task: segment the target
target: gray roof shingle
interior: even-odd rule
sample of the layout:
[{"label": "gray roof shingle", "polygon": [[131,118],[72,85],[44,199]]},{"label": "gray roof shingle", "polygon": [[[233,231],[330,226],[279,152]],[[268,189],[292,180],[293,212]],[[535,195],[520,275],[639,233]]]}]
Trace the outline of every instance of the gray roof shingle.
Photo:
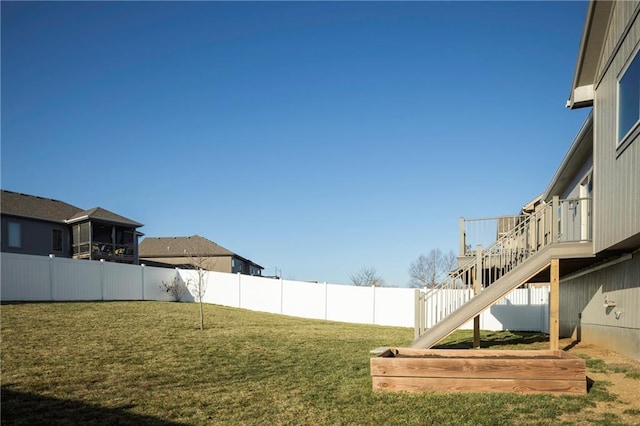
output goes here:
[{"label": "gray roof shingle", "polygon": [[100,207],[95,207],[95,208],[78,212],[68,219],[67,222],[70,223],[76,222],[85,219],[93,219],[119,224],[123,224],[138,227],[144,226],[142,224],[107,210]]},{"label": "gray roof shingle", "polygon": [[77,207],[61,201],[4,190],[1,190],[1,198],[0,211],[4,214],[31,218],[64,223],[65,220],[82,210]]},{"label": "gray roof shingle", "polygon": [[86,218],[137,227],[143,226],[142,224],[99,207],[88,210],[83,210],[77,207],[58,200],[14,192],[1,189],[0,210],[3,214],[63,223],[72,223]]},{"label": "gray roof shingle", "polygon": [[198,235],[184,237],[147,237],[139,244],[139,255],[141,258],[146,257],[180,257],[193,256],[200,257],[223,256],[237,256],[236,254],[225,248],[205,238]]}]

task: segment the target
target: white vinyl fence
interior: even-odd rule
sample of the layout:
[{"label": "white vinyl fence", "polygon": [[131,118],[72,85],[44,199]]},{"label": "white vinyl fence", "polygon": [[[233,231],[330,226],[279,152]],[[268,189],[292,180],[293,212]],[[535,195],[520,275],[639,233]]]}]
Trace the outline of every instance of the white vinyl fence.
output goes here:
[{"label": "white vinyl fence", "polygon": [[[217,272],[205,272],[206,291],[202,301],[209,303],[252,310],[306,318],[388,326],[415,327],[416,290],[407,288],[358,287],[347,285],[302,282]],[[184,284],[197,281],[197,271],[183,270],[62,258],[0,253],[1,280],[0,301],[65,301],[88,300],[141,300],[170,301],[172,297],[161,288],[162,282],[171,282],[176,277]],[[548,331],[547,316],[541,319],[540,308],[546,312],[546,306],[522,305],[523,301],[513,294],[481,315],[481,328],[491,330],[511,329],[517,330]],[[194,301],[193,295],[189,294],[182,300]]]},{"label": "white vinyl fence", "polygon": [[[480,316],[480,328],[484,330],[512,330],[549,332],[549,286],[516,289],[486,310]],[[427,296],[422,298],[420,303],[424,303],[423,311],[424,315],[422,329],[427,329],[433,326],[440,320],[448,315],[473,296],[473,289],[442,289],[435,291],[427,289],[422,292]],[[473,319],[463,325],[460,329],[473,329]]]}]

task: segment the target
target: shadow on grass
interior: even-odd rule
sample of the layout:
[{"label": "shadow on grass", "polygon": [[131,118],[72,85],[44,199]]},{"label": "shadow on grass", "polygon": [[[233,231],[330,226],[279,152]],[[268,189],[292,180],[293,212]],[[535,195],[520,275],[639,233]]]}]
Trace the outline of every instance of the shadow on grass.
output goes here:
[{"label": "shadow on grass", "polygon": [[37,424],[60,425],[80,424],[87,425],[105,425],[109,424],[128,425],[152,425],[169,426],[178,424],[148,416],[136,414],[129,412],[130,406],[114,408],[107,408],[75,401],[66,400],[13,390],[3,385],[1,389],[1,411],[0,422],[4,425],[30,425]]},{"label": "shadow on grass", "polygon": [[[509,335],[503,336],[498,333],[492,333],[481,335],[480,343],[480,347],[484,349],[494,346],[519,345],[523,345],[542,342],[549,342],[549,337],[547,334],[538,332],[514,332]],[[434,349],[473,349],[473,337],[465,337],[459,339],[453,340],[434,346]]]}]

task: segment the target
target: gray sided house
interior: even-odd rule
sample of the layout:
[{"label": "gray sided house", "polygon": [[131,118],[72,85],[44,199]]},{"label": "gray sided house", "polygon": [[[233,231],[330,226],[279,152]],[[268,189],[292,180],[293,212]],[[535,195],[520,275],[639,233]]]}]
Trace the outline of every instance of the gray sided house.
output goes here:
[{"label": "gray sided house", "polygon": [[[640,18],[640,0],[611,2],[599,1],[590,3],[584,28],[568,104],[570,108],[592,107],[592,124],[584,138],[590,138],[592,146],[586,142],[587,159],[582,162],[582,171],[565,174],[571,182],[565,191],[580,191],[580,195],[592,191],[593,203],[593,252],[597,259],[605,259],[560,282],[560,335],[569,335],[640,358],[640,139]],[[560,170],[550,188],[563,177]],[[588,178],[593,187],[584,189]]]},{"label": "gray sided house", "polygon": [[138,264],[138,238],[141,234],[137,230],[142,224],[99,207],[87,210],[57,200],[2,190],[0,207],[1,217],[2,252],[27,254],[44,256],[52,254],[58,257],[109,261]]},{"label": "gray sided house", "polygon": [[[571,109],[591,107],[591,111],[544,193],[523,208],[517,216],[476,219],[461,219],[458,266],[438,288],[443,289],[467,286],[475,289],[475,296],[468,301],[442,302],[447,310],[440,321],[426,330],[417,328],[413,347],[429,347],[486,309],[497,309],[495,303],[515,288],[537,282],[550,283],[549,331],[552,350],[558,348],[558,339],[565,336],[611,349],[640,360],[640,140],[640,1],[590,1],[568,104]],[[491,224],[490,241],[477,236],[477,228]]]},{"label": "gray sided house", "polygon": [[150,266],[179,267],[200,267],[212,271],[231,273],[239,273],[247,275],[262,276],[263,267],[201,236],[195,235],[187,237],[146,237],[140,244],[140,260]]}]

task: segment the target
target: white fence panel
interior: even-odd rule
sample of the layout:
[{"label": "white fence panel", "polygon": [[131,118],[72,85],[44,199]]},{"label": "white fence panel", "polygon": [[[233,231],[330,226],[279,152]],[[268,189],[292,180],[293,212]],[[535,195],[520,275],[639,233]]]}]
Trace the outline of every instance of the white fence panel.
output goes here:
[{"label": "white fence panel", "polygon": [[53,278],[54,300],[61,301],[88,300],[103,300],[102,283],[102,270],[100,262],[78,260],[63,258],[55,258],[53,265]]},{"label": "white fence panel", "polygon": [[327,284],[321,284],[283,280],[283,314],[293,316],[315,319],[326,319],[326,296]]},{"label": "white fence panel", "polygon": [[548,331],[548,309],[547,311],[549,290],[546,286],[542,288],[517,289],[511,293],[494,305],[484,313],[487,318],[487,326],[494,330],[501,330],[505,329],[527,331]]},{"label": "white fence panel", "polygon": [[389,325],[405,327],[409,324],[413,324],[415,320],[414,315],[414,309],[410,308],[415,302],[415,289],[393,288],[383,288],[375,288],[375,310],[374,323],[380,325]]},{"label": "white fence panel", "polygon": [[104,300],[143,300],[143,288],[141,267],[137,265],[133,265],[108,262],[102,262],[103,272],[103,295]]},{"label": "white fence panel", "polygon": [[329,284],[327,287],[327,320],[365,324],[373,324],[374,308],[373,298],[375,289],[372,287],[363,287]]},{"label": "white fence panel", "polygon": [[51,273],[51,261],[49,257],[20,255],[8,253],[2,253],[0,258],[1,280],[0,295],[3,301],[37,301],[52,300]]},{"label": "white fence panel", "polygon": [[183,297],[185,301],[199,301],[197,296],[198,290],[198,286],[201,285],[204,292],[202,301],[206,303],[211,303],[210,299],[208,296],[212,290],[209,285],[212,280],[210,279],[212,274],[204,270],[203,278],[202,276],[203,281],[200,285],[198,282],[200,280],[198,271],[194,270],[189,270],[179,269],[179,278],[188,290],[187,294]]},{"label": "white fence panel", "polygon": [[179,276],[175,269],[170,269],[166,268],[143,266],[145,267],[141,267],[141,274],[143,274],[143,283],[144,287],[143,298],[145,300],[173,301],[170,295],[161,288],[163,282],[171,283],[176,276]]},{"label": "white fence panel", "polygon": [[[414,323],[414,289],[360,287],[279,280],[218,272],[205,272],[206,290],[203,302],[309,318],[356,323],[412,327]],[[171,296],[161,289],[162,281],[169,283],[177,276],[185,286],[188,282],[197,283],[198,271],[160,268],[60,258],[1,253],[1,297],[3,301],[138,300],[171,300]],[[509,329],[548,332],[548,287],[517,290],[481,314],[481,328],[491,330]],[[450,313],[467,297],[470,290],[446,290],[427,300],[427,325],[431,326],[432,318]],[[187,293],[182,300],[188,302],[195,301],[191,285],[191,294]],[[471,320],[461,328],[472,328]]]},{"label": "white fence panel", "polygon": [[280,280],[253,276],[241,275],[240,286],[241,284],[241,301],[240,305],[242,308],[257,311],[273,313],[282,313],[282,288]]},{"label": "white fence panel", "polygon": [[[541,288],[517,289],[480,314],[480,329],[497,331],[502,330],[548,332],[548,300],[549,291],[548,287],[539,287]],[[444,317],[459,306],[461,300],[469,299],[473,290],[451,289],[441,291],[427,299],[426,305],[427,327],[431,327],[440,319]],[[459,329],[469,330],[473,329],[473,322],[471,319]]]},{"label": "white fence panel", "polygon": [[239,278],[237,274],[224,273],[218,272],[209,272],[207,291],[205,295],[204,301],[225,306],[236,307],[240,307],[240,295]]}]

